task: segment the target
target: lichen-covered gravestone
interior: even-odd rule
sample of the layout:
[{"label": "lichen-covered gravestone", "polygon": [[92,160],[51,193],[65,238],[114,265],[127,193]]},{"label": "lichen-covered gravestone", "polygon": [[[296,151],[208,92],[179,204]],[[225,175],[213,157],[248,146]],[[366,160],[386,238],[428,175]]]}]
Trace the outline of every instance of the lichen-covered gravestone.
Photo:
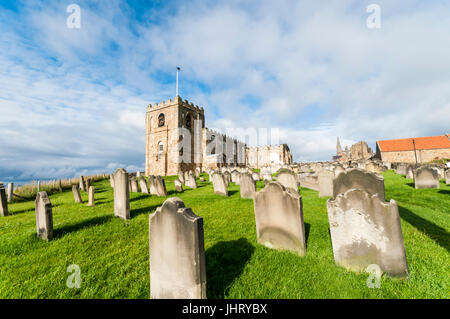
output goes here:
[{"label": "lichen-covered gravestone", "polygon": [[301,197],[296,191],[290,188],[286,188],[277,182],[270,182],[265,188],[255,194],[254,199],[254,209],[258,242],[270,248],[289,250],[294,252],[301,256],[306,255],[306,240]]},{"label": "lichen-covered gravestone", "polygon": [[79,187],[78,184],[77,185],[73,185],[72,188],[73,193],[75,202],[78,203],[82,203],[82,200]]},{"label": "lichen-covered gravestone", "polygon": [[175,196],[166,200],[162,206],[157,208],[156,212],[150,215],[149,220],[150,283],[150,298],[155,299],[201,299],[206,298],[206,274],[204,244],[203,223],[203,218],[195,215],[190,208],[186,208],[182,200]]},{"label": "lichen-covered gravestone", "polygon": [[251,174],[247,173],[241,173],[240,177],[239,178],[240,192],[241,198],[253,198],[253,197],[256,192],[256,185],[254,180],[253,179]]},{"label": "lichen-covered gravestone", "polygon": [[182,183],[178,178],[174,180],[175,190],[178,192],[183,192]]},{"label": "lichen-covered gravestone", "polygon": [[125,169],[119,167],[116,171],[114,175],[114,181],[115,185],[114,190],[114,216],[121,218],[125,220],[130,219],[130,200],[129,179],[128,174]]},{"label": "lichen-covered gravestone", "polygon": [[8,206],[6,192],[5,188],[3,183],[0,183],[0,216],[4,216],[2,217],[8,216]]},{"label": "lichen-covered gravestone", "polygon": [[340,174],[333,181],[333,197],[335,198],[337,195],[345,193],[348,190],[353,188],[363,190],[367,192],[371,195],[378,194],[379,199],[385,202],[385,193],[384,180],[382,176],[374,173],[368,172],[362,169],[357,168],[353,168],[346,171]]},{"label": "lichen-covered gravestone", "polygon": [[224,175],[218,172],[214,172],[212,175],[212,181],[214,190],[214,194],[215,194],[223,196],[228,196],[228,192],[226,186],[225,178]]},{"label": "lichen-covered gravestone", "polygon": [[404,277],[408,275],[408,269],[397,204],[394,199],[387,203],[380,199],[378,195],[372,195],[363,190],[355,189],[350,189],[343,194],[339,194],[336,198],[327,200],[327,207],[334,258],[336,263],[350,270],[357,271],[365,271],[370,264],[377,264],[381,270],[392,276]]},{"label": "lichen-covered gravestone", "polygon": [[148,194],[149,194],[149,191],[146,179],[144,177],[140,177],[139,179],[139,183],[141,191],[141,193]]},{"label": "lichen-covered gravestone", "polygon": [[47,194],[45,191],[38,193],[36,197],[35,204],[36,223],[37,235],[41,239],[49,241],[53,239],[53,227],[52,210],[52,206]]},{"label": "lichen-covered gravestone", "polygon": [[88,193],[88,206],[92,207],[95,206],[94,188],[94,187],[95,186],[89,186]]},{"label": "lichen-covered gravestone", "polygon": [[296,190],[294,191],[298,192],[298,179],[297,174],[295,174],[292,170],[284,168],[282,168],[277,172],[276,176],[277,182],[278,182],[286,188],[290,188]]},{"label": "lichen-covered gravestone", "polygon": [[318,179],[319,197],[322,197],[333,196],[333,180],[335,176],[333,171],[328,170],[324,169],[325,170],[321,170],[318,174]]},{"label": "lichen-covered gravestone", "polygon": [[415,188],[417,189],[432,188],[440,188],[439,180],[440,176],[440,175],[437,170],[431,167],[426,166],[422,166],[415,170],[414,179]]}]

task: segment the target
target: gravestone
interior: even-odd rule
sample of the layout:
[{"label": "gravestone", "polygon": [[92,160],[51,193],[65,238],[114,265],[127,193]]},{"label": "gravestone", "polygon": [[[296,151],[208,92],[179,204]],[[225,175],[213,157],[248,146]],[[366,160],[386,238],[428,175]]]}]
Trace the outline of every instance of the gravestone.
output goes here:
[{"label": "gravestone", "polygon": [[336,198],[327,200],[327,208],[334,258],[336,263],[350,270],[357,271],[365,271],[370,264],[377,264],[383,271],[392,276],[404,277],[408,275],[408,269],[397,203],[393,200],[386,204],[378,195],[372,195],[360,189],[349,189],[343,194],[339,194]]},{"label": "gravestone", "polygon": [[82,203],[82,200],[80,192],[79,185],[77,184],[75,185],[73,185],[72,188],[73,193],[75,202],[78,203]]},{"label": "gravestone", "polygon": [[342,173],[338,176],[334,178],[333,183],[333,196],[335,199],[337,195],[345,193],[348,190],[353,188],[363,190],[367,192],[371,195],[378,194],[379,199],[385,202],[385,193],[384,180],[382,176],[357,168],[353,168],[346,171]]},{"label": "gravestone", "polygon": [[5,188],[3,183],[0,183],[0,216],[5,217],[6,215],[7,217],[9,213],[8,210],[8,206],[6,192]]},{"label": "gravestone", "polygon": [[260,180],[260,177],[258,173],[257,172],[253,172],[252,175],[253,180],[256,182]]},{"label": "gravestone", "polygon": [[149,194],[149,190],[148,188],[147,181],[144,177],[140,177],[139,179],[139,183],[141,191],[141,193],[148,194]]},{"label": "gravestone", "polygon": [[90,184],[90,179],[86,179],[85,182],[86,192],[90,191],[89,190]]},{"label": "gravestone", "polygon": [[110,176],[110,185],[113,189],[114,187],[114,176],[112,173]]},{"label": "gravestone", "polygon": [[220,195],[223,196],[228,196],[228,193],[224,175],[218,172],[214,172],[212,175],[212,181],[214,190],[214,194]]},{"label": "gravestone", "polygon": [[270,182],[265,188],[257,192],[254,197],[254,208],[258,243],[270,248],[290,250],[301,256],[306,255],[306,241],[302,207],[302,200],[300,195],[294,190],[290,188],[286,188],[278,182]]},{"label": "gravestone", "polygon": [[178,192],[183,192],[182,183],[179,179],[175,179],[174,182],[175,186],[175,190]]},{"label": "gravestone", "polygon": [[194,170],[195,174],[195,177],[200,177],[200,174],[198,170],[196,169]]},{"label": "gravestone", "polygon": [[59,192],[63,192],[62,183],[61,179],[59,179],[58,182],[58,188]]},{"label": "gravestone", "polygon": [[44,191],[38,193],[36,197],[35,204],[36,223],[37,235],[40,238],[44,240],[49,241],[53,239],[53,227],[52,210],[52,206],[47,193]]},{"label": "gravestone", "polygon": [[264,182],[265,185],[272,181],[272,179],[273,179],[271,174],[270,174],[264,173],[266,174],[263,174],[262,178]]},{"label": "gravestone", "polygon": [[150,298],[155,299],[206,299],[206,274],[203,227],[203,218],[194,214],[190,208],[186,208],[182,200],[175,196],[166,200],[162,206],[157,208],[155,213],[149,215],[149,248],[150,270]]},{"label": "gravestone", "polygon": [[129,179],[128,174],[124,168],[120,168],[115,171],[114,177],[114,181],[115,185],[114,190],[114,216],[118,217],[125,220],[130,219],[130,200]]},{"label": "gravestone", "polygon": [[88,206],[92,207],[95,206],[94,188],[94,187],[95,186],[89,186],[88,193]]},{"label": "gravestone", "polygon": [[406,178],[409,179],[414,179],[414,171],[415,167],[411,164],[407,166],[406,173]]},{"label": "gravestone", "polygon": [[448,186],[450,183],[450,169],[447,169],[445,172],[445,182]]},{"label": "gravestone", "polygon": [[292,170],[284,168],[282,168],[277,172],[276,176],[277,182],[278,182],[286,188],[291,188],[298,192],[298,178],[297,176]]},{"label": "gravestone", "polygon": [[151,194],[152,194],[156,195],[160,197],[164,197],[167,196],[167,193],[164,178],[163,180],[161,176],[155,176],[151,175],[149,178],[150,190]]},{"label": "gravestone", "polygon": [[254,180],[253,179],[251,174],[247,173],[241,173],[239,179],[240,188],[240,192],[241,198],[253,198],[253,197],[256,192],[256,185]]},{"label": "gravestone", "polygon": [[189,170],[185,183],[185,185],[188,187],[195,189],[197,188],[197,185],[196,181],[195,176],[192,170],[190,172]]},{"label": "gravestone", "polygon": [[231,173],[231,181],[233,182],[237,185],[239,185],[239,181],[240,173],[238,170],[233,170]]},{"label": "gravestone", "polygon": [[135,192],[135,193],[139,192],[138,184],[137,180],[135,176],[131,176],[130,179],[131,192]]},{"label": "gravestone", "polygon": [[86,191],[86,187],[85,183],[84,176],[80,175],[79,182],[79,187],[82,191]]},{"label": "gravestone", "polygon": [[431,167],[426,166],[422,166],[415,170],[414,179],[415,188],[418,189],[431,188],[435,188],[439,189],[440,188],[439,179],[439,174],[436,170]]},{"label": "gravestone", "polygon": [[182,171],[179,171],[178,173],[178,177],[179,181],[183,184],[185,183],[185,180],[184,175]]},{"label": "gravestone", "polygon": [[322,197],[333,196],[333,180],[335,176],[333,171],[328,170],[324,169],[325,170],[321,170],[318,174],[318,181],[319,197]]},{"label": "gravestone", "polygon": [[[345,170],[342,166],[338,165],[337,165],[334,170],[335,177],[339,176],[341,173],[345,172]],[[363,169],[362,167],[361,169]]]},{"label": "gravestone", "polygon": [[223,174],[225,181],[226,186],[228,187],[228,186],[231,181],[231,173],[229,171],[225,171]]},{"label": "gravestone", "polygon": [[11,201],[13,197],[14,183],[10,182],[9,184],[8,182],[7,189],[7,201],[10,202],[11,202]]},{"label": "gravestone", "polygon": [[398,163],[395,170],[397,174],[402,175],[406,175],[407,164],[405,163]]}]

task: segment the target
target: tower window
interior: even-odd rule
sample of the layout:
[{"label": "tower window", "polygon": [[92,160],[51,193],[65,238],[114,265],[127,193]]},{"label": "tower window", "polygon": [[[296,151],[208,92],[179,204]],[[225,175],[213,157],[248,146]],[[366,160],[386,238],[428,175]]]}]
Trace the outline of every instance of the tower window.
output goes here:
[{"label": "tower window", "polygon": [[165,125],[165,118],[164,114],[161,113],[158,117],[158,126],[161,127]]},{"label": "tower window", "polygon": [[191,128],[191,124],[192,120],[190,115],[188,114],[186,117],[186,126],[187,128]]}]

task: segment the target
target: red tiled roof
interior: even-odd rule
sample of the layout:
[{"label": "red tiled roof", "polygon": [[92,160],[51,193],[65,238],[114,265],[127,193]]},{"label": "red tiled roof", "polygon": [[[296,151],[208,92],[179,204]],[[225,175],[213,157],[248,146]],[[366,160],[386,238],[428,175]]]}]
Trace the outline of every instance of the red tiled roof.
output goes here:
[{"label": "red tiled roof", "polygon": [[402,139],[388,140],[376,141],[379,147],[381,152],[400,151],[410,151],[414,150],[413,139],[415,142],[415,146],[416,150],[435,149],[439,149],[450,148],[450,134],[445,134],[447,135],[438,136],[411,138]]}]

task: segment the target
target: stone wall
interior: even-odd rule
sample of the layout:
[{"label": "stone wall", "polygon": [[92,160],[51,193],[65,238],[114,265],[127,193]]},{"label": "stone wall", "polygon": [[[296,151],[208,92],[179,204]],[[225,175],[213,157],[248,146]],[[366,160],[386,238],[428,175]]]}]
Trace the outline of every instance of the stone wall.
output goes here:
[{"label": "stone wall", "polygon": [[[393,152],[377,152],[381,158],[382,162],[391,162],[414,163],[416,162],[415,157],[414,151],[395,151]],[[418,163],[426,163],[436,159],[443,159],[450,158],[450,149],[431,149],[429,150],[416,150],[417,158]]]}]

